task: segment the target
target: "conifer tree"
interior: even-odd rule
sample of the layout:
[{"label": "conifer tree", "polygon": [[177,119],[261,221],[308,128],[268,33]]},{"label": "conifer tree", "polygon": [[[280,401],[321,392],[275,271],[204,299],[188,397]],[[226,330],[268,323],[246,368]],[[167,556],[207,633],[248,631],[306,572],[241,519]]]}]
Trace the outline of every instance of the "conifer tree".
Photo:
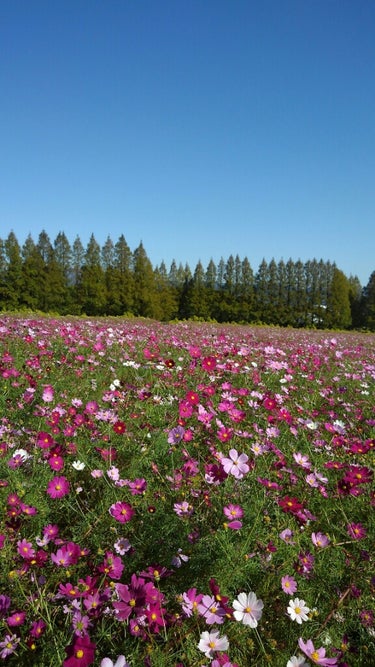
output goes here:
[{"label": "conifer tree", "polygon": [[22,272],[22,262],[21,249],[17,239],[13,231],[11,231],[4,243],[5,261],[6,263],[4,285],[4,307],[10,310],[15,310],[21,305],[21,297],[23,277]]},{"label": "conifer tree", "polygon": [[349,284],[348,280],[342,271],[336,268],[335,267],[333,274],[327,306],[327,321],[330,327],[343,329],[351,327],[351,314],[349,294]]},{"label": "conifer tree", "polygon": [[375,331],[375,270],[371,275],[368,282],[363,291],[363,312],[364,326],[371,331]]},{"label": "conifer tree", "polygon": [[88,315],[100,315],[105,314],[106,306],[106,295],[104,271],[101,265],[101,248],[92,233],[86,248],[82,270],[81,284],[82,296],[82,303],[83,311]]},{"label": "conifer tree", "polygon": [[45,302],[46,280],[45,263],[30,233],[26,239],[22,247],[22,288],[20,298],[20,305],[31,310],[45,310]]},{"label": "conifer tree", "polygon": [[139,245],[135,250],[133,254],[134,295],[134,315],[155,318],[160,311],[160,307],[153,268],[141,241]]},{"label": "conifer tree", "polygon": [[114,307],[114,314],[119,314],[132,313],[134,309],[134,280],[132,263],[134,258],[123,234],[119,238],[115,245],[114,269],[112,296]]}]

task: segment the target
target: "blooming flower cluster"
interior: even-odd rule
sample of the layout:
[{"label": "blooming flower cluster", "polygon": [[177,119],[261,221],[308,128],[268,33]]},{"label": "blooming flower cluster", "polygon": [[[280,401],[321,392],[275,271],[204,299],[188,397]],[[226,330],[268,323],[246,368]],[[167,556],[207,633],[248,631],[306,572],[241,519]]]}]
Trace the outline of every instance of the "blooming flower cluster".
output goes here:
[{"label": "blooming flower cluster", "polygon": [[3,514],[0,526],[0,660],[9,665],[62,663],[64,667],[122,667],[158,664],[180,667],[206,662],[212,667],[264,666],[272,661],[292,667],[314,664],[361,667],[372,650],[374,633],[373,525],[370,510],[375,504],[373,487],[375,346],[372,337],[354,333],[328,338],[325,333],[182,323],[169,325],[146,321],[0,317],[0,499]]}]

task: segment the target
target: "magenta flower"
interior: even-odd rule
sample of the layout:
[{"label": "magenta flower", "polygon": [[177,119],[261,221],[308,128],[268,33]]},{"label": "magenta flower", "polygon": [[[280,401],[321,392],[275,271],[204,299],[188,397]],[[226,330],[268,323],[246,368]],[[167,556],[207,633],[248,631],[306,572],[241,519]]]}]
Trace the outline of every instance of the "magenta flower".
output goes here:
[{"label": "magenta flower", "polygon": [[232,504],[229,504],[229,505],[223,508],[224,515],[228,518],[232,520],[237,519],[241,519],[243,516],[243,510],[241,506]]},{"label": "magenta flower", "polygon": [[29,542],[25,539],[24,539],[17,542],[17,551],[19,555],[26,559],[33,558],[35,555],[35,550],[30,542]]},{"label": "magenta flower", "polygon": [[26,612],[21,611],[17,611],[10,616],[6,619],[7,623],[10,627],[14,627],[22,625],[24,623],[26,616]]},{"label": "magenta flower", "polygon": [[134,509],[127,503],[119,501],[111,505],[109,512],[113,518],[115,518],[118,522],[122,523],[126,523],[130,521],[134,514]]},{"label": "magenta flower", "polygon": [[284,593],[289,594],[294,594],[297,590],[297,584],[295,580],[292,576],[287,575],[281,578],[281,586]]},{"label": "magenta flower", "polygon": [[72,644],[65,648],[68,657],[63,661],[63,667],[87,667],[93,663],[95,654],[96,645],[92,643],[88,635],[84,635],[83,637],[75,636]]},{"label": "magenta flower", "polygon": [[54,499],[58,499],[63,497],[69,493],[70,489],[70,485],[68,480],[63,476],[55,476],[48,484],[47,493],[50,497]]},{"label": "magenta flower", "polygon": [[358,523],[351,523],[347,525],[347,532],[348,534],[352,539],[359,540],[365,537],[367,533],[365,528],[364,528],[362,524]]},{"label": "magenta flower", "polygon": [[193,613],[198,612],[198,606],[202,600],[204,594],[197,594],[196,588],[192,588],[182,594],[182,600],[181,602],[182,608],[186,616],[188,617],[192,616]]},{"label": "magenta flower", "polygon": [[248,457],[245,453],[239,455],[236,449],[230,449],[229,454],[229,458],[225,457],[221,458],[221,463],[225,472],[232,475],[237,479],[242,479],[249,470],[249,466],[247,465]]},{"label": "magenta flower", "polygon": [[329,658],[325,657],[326,653],[324,648],[315,648],[313,643],[310,639],[304,642],[302,638],[299,638],[298,643],[299,647],[305,654],[314,664],[321,665],[326,667],[331,666],[337,666],[337,658]]}]

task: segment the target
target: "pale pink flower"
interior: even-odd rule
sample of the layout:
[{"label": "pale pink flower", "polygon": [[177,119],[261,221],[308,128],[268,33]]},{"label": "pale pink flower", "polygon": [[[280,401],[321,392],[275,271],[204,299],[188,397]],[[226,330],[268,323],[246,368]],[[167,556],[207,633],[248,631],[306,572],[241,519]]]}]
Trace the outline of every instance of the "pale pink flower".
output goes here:
[{"label": "pale pink flower", "polygon": [[238,596],[238,598],[233,601],[233,606],[234,610],[233,615],[236,620],[241,622],[245,625],[248,625],[252,628],[256,628],[262,615],[264,604],[262,600],[258,600],[254,591],[247,594],[245,592],[241,592]]},{"label": "pale pink flower", "polygon": [[229,643],[228,639],[226,635],[220,636],[218,631],[214,632],[202,631],[200,639],[198,646],[199,650],[203,652],[207,658],[212,659],[215,651],[226,651],[229,647]]},{"label": "pale pink flower", "polygon": [[231,474],[237,479],[242,479],[247,472],[249,472],[249,466],[247,465],[248,457],[245,453],[239,454],[236,449],[229,449],[229,457],[224,457],[220,460],[224,470],[227,474]]}]

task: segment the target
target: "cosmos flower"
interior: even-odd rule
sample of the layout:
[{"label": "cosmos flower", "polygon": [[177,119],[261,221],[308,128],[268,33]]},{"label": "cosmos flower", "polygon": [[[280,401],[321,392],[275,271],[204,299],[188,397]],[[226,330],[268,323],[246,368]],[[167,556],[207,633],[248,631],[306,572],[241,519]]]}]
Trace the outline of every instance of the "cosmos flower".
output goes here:
[{"label": "cosmos flower", "polygon": [[248,457],[245,453],[239,454],[236,449],[229,449],[229,457],[224,457],[221,459],[221,463],[225,472],[232,475],[237,479],[242,479],[247,472],[249,472],[249,466],[247,465]]},{"label": "cosmos flower", "polygon": [[310,639],[305,642],[299,637],[298,644],[300,648],[311,661],[315,664],[325,666],[323,667],[336,666],[337,664],[337,658],[327,658],[325,649],[321,647],[322,648],[315,648],[313,643]]},{"label": "cosmos flower", "polygon": [[201,633],[200,640],[198,646],[199,650],[203,652],[207,658],[212,659],[214,656],[215,651],[226,651],[229,647],[229,642],[226,634],[221,637],[218,631],[212,632],[205,631]]},{"label": "cosmos flower", "polygon": [[70,486],[69,482],[66,477],[62,476],[55,476],[48,484],[47,489],[47,493],[51,498],[55,499],[59,499],[63,497],[68,494],[70,490]]},{"label": "cosmos flower", "polygon": [[292,621],[296,621],[298,624],[302,624],[303,621],[309,620],[307,615],[310,610],[306,605],[305,601],[302,599],[296,598],[290,600],[289,605],[287,611]]},{"label": "cosmos flower", "polygon": [[236,620],[241,622],[245,625],[248,625],[252,628],[256,628],[262,615],[262,612],[264,605],[262,600],[258,600],[255,593],[251,592],[247,594],[243,592],[238,595],[238,598],[233,601],[233,606],[234,610],[233,615]]}]

